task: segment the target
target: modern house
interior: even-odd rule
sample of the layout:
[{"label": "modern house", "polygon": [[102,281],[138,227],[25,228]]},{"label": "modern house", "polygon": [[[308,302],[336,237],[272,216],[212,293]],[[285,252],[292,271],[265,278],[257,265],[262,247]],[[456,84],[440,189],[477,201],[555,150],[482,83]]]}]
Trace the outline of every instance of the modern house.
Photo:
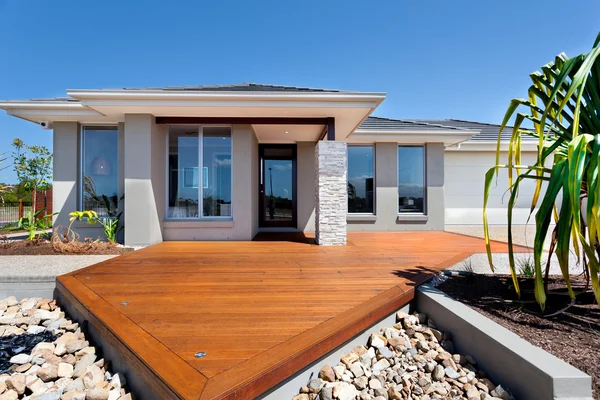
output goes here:
[{"label": "modern house", "polygon": [[[385,98],[385,94],[256,84],[104,90],[68,90],[66,98],[0,102],[8,114],[53,129],[54,167],[54,197],[55,225],[68,225],[68,212],[91,208],[105,215],[114,212],[105,205],[103,194],[123,212],[125,245],[142,245],[171,240],[251,240],[258,232],[281,231],[315,232],[316,241],[322,245],[345,245],[347,231],[443,230],[446,223],[480,224],[484,172],[493,165],[498,126],[451,120],[397,120],[370,116]],[[493,223],[506,223],[499,190],[492,198]],[[100,228],[82,223],[75,228],[83,238],[101,236]]]}]

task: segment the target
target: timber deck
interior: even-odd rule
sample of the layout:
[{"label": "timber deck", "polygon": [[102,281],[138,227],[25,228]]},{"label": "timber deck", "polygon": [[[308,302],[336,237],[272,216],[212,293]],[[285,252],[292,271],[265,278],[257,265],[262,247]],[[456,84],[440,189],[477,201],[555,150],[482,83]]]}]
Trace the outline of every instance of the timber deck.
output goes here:
[{"label": "timber deck", "polygon": [[[344,247],[323,247],[314,245],[312,239],[278,234],[279,241],[267,241],[274,236],[263,236],[252,242],[164,242],[86,268],[57,278],[57,289],[121,354],[154,392],[164,399],[248,399],[261,394],[412,300],[415,288],[439,271],[460,261],[472,254],[485,252],[484,241],[478,238],[443,232],[407,232],[403,233],[348,233],[348,245]],[[507,252],[506,244],[496,242],[492,244],[494,252]],[[194,357],[199,351],[207,354],[202,358]]]}]

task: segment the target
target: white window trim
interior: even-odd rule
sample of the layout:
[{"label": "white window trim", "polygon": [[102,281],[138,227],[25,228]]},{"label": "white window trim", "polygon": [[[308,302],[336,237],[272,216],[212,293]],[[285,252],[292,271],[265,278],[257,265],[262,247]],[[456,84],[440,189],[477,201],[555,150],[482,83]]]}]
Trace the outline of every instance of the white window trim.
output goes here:
[{"label": "white window trim", "polygon": [[[77,187],[78,189],[77,206],[78,210],[84,211],[84,195],[83,191],[84,187],[84,153],[85,149],[84,142],[85,128],[114,128],[117,132],[117,136],[119,131],[118,125],[110,124],[86,124],[84,125],[80,125],[79,130],[79,164],[78,183]],[[117,185],[117,194],[119,200],[123,194],[118,191],[119,186],[119,182]],[[117,138],[117,155],[119,151],[119,141]],[[117,172],[121,166],[118,165],[117,164]],[[117,173],[117,182],[119,178],[119,173]]]},{"label": "white window trim", "polygon": [[[203,171],[199,176],[198,195],[198,217],[186,218],[175,218],[169,217],[169,181],[170,177],[169,164],[169,138],[171,133],[170,128],[178,125],[170,125],[167,127],[166,144],[166,169],[165,202],[165,221],[195,222],[202,221],[222,221],[233,220],[234,213],[233,202],[233,190],[234,186],[233,177],[234,164],[233,147],[233,125],[212,124],[210,125],[196,125],[198,132],[198,169]],[[231,147],[231,197],[232,197],[230,206],[231,212],[231,216],[203,216],[203,209],[204,175],[203,157],[204,141],[204,128],[212,128],[214,127],[225,127],[230,129]]]},{"label": "white window trim", "polygon": [[[398,155],[398,148],[403,147],[418,147],[423,148],[423,197],[424,195],[423,204],[423,212],[400,212],[398,201],[398,193],[396,193],[396,209],[398,217],[407,216],[405,217],[427,216],[428,208],[427,181],[427,148],[426,144],[405,144],[399,143],[396,150],[396,161],[397,159],[396,169],[398,170],[400,161]],[[399,182],[398,183],[399,177],[398,175],[396,180],[397,186],[396,192],[398,192]]]},{"label": "white window trim", "polygon": [[[374,143],[363,143],[365,144],[357,143],[347,144],[347,148],[354,147],[371,147],[373,150],[373,213],[356,213],[347,211],[347,216],[358,216],[356,217],[365,216],[376,216],[377,211],[376,206],[376,173],[377,175],[376,166],[376,147]],[[347,175],[349,168],[349,163],[348,150],[347,153]],[[349,180],[348,175],[347,177],[347,183]]]}]

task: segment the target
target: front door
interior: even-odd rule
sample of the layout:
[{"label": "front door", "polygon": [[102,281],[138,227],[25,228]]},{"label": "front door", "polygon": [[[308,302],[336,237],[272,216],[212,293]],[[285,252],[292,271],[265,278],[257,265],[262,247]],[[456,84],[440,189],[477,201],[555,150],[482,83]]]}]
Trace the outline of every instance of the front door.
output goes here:
[{"label": "front door", "polygon": [[297,209],[296,188],[296,144],[260,144],[259,149],[260,164],[259,169],[259,215],[259,227],[297,227],[296,216]]}]

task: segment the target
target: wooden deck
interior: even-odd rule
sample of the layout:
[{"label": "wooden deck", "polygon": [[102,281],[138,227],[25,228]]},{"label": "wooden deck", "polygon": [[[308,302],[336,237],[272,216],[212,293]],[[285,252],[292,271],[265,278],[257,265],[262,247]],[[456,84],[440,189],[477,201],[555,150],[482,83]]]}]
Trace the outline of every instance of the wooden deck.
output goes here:
[{"label": "wooden deck", "polygon": [[[413,298],[414,287],[429,279],[433,273],[458,262],[473,253],[485,252],[483,239],[442,232],[401,233],[348,233],[348,247],[321,247],[296,237],[289,241],[216,242],[165,242],[59,277],[56,288],[135,368],[150,387],[164,399],[214,399],[225,398],[248,399],[259,395],[384,317],[403,306]],[[494,252],[506,252],[506,244],[493,243]],[[195,358],[196,352],[206,352],[205,358]]]}]

